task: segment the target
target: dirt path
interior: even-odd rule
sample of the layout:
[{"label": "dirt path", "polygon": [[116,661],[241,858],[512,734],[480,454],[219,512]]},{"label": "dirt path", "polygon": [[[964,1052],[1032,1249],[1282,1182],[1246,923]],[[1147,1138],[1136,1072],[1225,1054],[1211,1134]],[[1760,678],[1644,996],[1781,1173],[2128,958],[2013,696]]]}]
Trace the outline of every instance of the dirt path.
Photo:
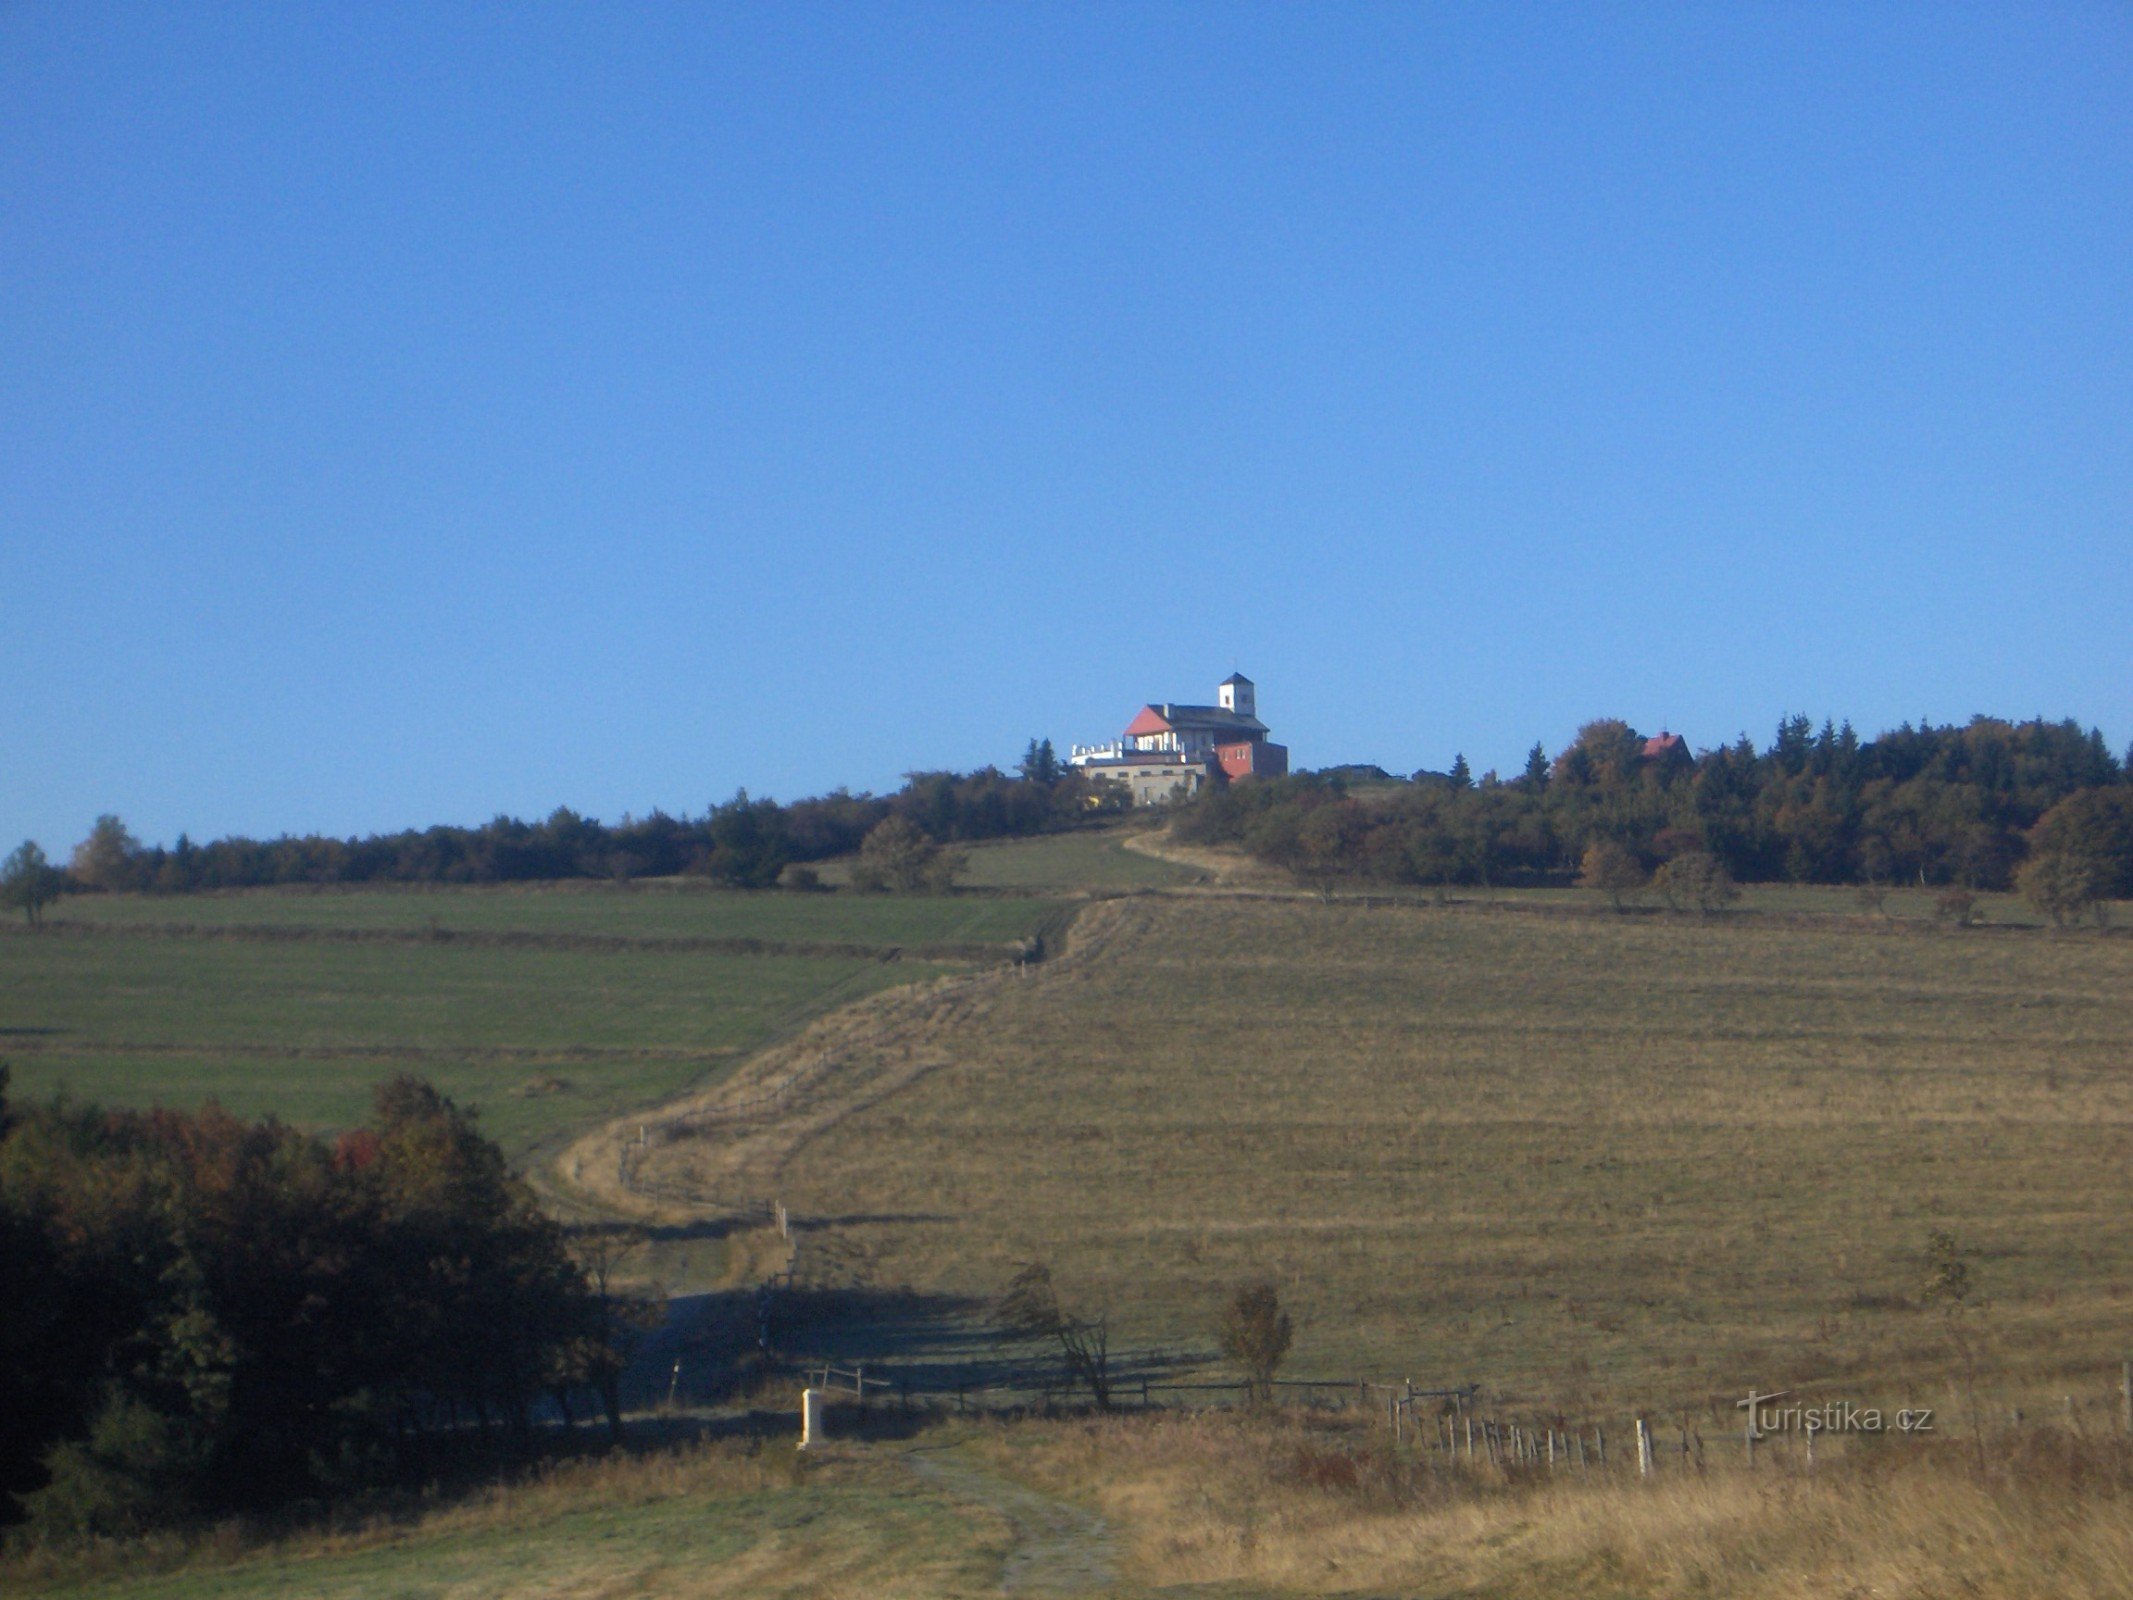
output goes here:
[{"label": "dirt path", "polygon": [[920,1449],[911,1450],[906,1458],[914,1474],[956,1498],[976,1504],[1006,1519],[1016,1540],[1002,1567],[1001,1590],[1010,1594],[1092,1593],[1109,1589],[1115,1581],[1116,1542],[1106,1522],[1099,1515],[1014,1482],[957,1449]]},{"label": "dirt path", "polygon": [[1156,830],[1131,834],[1122,839],[1123,848],[1205,874],[1208,881],[1202,886],[1189,886],[1170,891],[1175,894],[1216,893],[1244,889],[1260,893],[1298,893],[1289,875],[1255,860],[1234,849],[1193,846],[1175,840],[1173,827],[1166,825]]},{"label": "dirt path", "polygon": [[1052,982],[1095,955],[1132,918],[1129,902],[1113,901],[1088,905],[1067,932],[1062,954],[1029,968],[999,967],[874,994],[815,1021],[795,1037],[760,1052],[716,1088],[648,1113],[624,1117],[572,1143],[557,1160],[554,1170],[563,1190],[615,1215],[662,1223],[702,1218],[722,1208],[758,1206],[774,1193],[779,1170],[799,1147],[844,1119],[949,1062],[948,1043],[985,1011],[1003,985]]}]

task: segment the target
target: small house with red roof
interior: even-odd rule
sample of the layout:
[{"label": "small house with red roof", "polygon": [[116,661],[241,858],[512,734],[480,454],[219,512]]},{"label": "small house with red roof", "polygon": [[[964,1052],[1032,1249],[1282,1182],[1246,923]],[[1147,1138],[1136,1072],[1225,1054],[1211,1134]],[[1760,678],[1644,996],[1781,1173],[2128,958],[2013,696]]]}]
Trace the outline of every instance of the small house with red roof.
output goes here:
[{"label": "small house with red roof", "polygon": [[1664,774],[1693,764],[1693,757],[1685,739],[1679,734],[1663,731],[1643,741],[1641,756],[1643,764]]},{"label": "small house with red roof", "polygon": [[1257,776],[1279,776],[1288,772],[1288,750],[1269,741],[1267,727],[1256,715],[1255,684],[1238,672],[1219,684],[1216,705],[1149,703],[1135,716],[1118,739],[1102,745],[1075,745],[1068,764],[1126,785],[1137,805],[1154,804],[1195,794],[1203,785]]}]

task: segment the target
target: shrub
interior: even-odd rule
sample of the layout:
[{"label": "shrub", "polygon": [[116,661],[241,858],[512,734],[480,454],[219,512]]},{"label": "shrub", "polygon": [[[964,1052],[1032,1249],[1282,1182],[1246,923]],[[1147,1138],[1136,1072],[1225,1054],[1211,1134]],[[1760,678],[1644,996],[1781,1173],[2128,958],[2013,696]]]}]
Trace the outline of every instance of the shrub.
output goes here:
[{"label": "shrub", "polygon": [[1648,880],[1643,868],[1625,848],[1611,840],[1601,839],[1590,844],[1583,854],[1578,886],[1599,890],[1618,914],[1625,910],[1627,897],[1643,888]]},{"label": "shrub", "polygon": [[1654,881],[1664,895],[1671,910],[1691,909],[1707,916],[1738,900],[1741,892],[1721,861],[1706,852],[1694,851],[1678,856],[1661,867]]}]

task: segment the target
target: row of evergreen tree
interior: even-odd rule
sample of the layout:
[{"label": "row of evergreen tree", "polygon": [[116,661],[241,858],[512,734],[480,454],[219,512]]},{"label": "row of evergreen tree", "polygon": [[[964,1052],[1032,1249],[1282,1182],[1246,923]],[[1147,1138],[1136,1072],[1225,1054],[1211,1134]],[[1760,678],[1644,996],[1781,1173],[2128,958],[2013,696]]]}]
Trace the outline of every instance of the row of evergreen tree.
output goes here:
[{"label": "row of evergreen tree", "polygon": [[1424,773],[1397,785],[1362,785],[1324,774],[1230,786],[1186,810],[1178,825],[1195,840],[1237,842],[1257,856],[1308,876],[1426,884],[1566,881],[1594,843],[1615,845],[1648,870],[1688,853],[1708,854],[1739,881],[1956,885],[1974,889],[2006,889],[2026,858],[2046,849],[2080,865],[2098,894],[2133,895],[2133,783],[2099,732],[2069,722],[2008,722],[1981,717],[1961,726],[1907,725],[1868,742],[1846,725],[1790,717],[1764,750],[1747,738],[1694,755],[1678,742],[1647,754],[1647,741],[1619,719],[1592,722],[1554,758],[1535,744],[1521,775],[1473,779],[1463,759],[1447,774]]},{"label": "row of evergreen tree", "polygon": [[[1462,756],[1448,773],[1418,773],[1408,783],[1354,783],[1378,769],[1347,768],[1219,787],[1185,809],[1180,825],[1189,838],[1240,843],[1261,858],[1306,875],[1415,883],[1482,883],[1567,879],[1593,843],[1610,842],[1650,869],[1689,851],[1709,854],[1740,882],[1894,882],[2004,889],[2044,836],[2099,883],[2098,893],[2133,894],[2133,824],[2127,821],[2133,754],[2122,762],[2096,731],[2068,721],[1974,719],[1965,725],[1908,725],[1866,741],[1844,725],[1790,716],[1762,750],[1747,738],[1693,755],[1678,741],[1656,754],[1620,719],[1595,720],[1553,758],[1537,743],[1518,777],[1473,776]],[[653,815],[608,826],[563,808],[538,823],[500,817],[482,827],[441,827],[359,838],[300,836],[141,848],[116,817],[101,817],[64,872],[19,854],[8,862],[6,896],[15,903],[72,888],[171,892],[277,884],[468,883],[695,874],[732,887],[766,888],[792,866],[850,854],[891,818],[938,844],[1040,834],[1127,803],[1123,791],[1058,762],[1048,741],[1032,741],[1018,772],[914,773],[890,796],[840,792],[786,804],[739,795],[695,818]]]},{"label": "row of evergreen tree", "polygon": [[0,1325],[0,1520],[25,1515],[52,1537],[114,1534],[358,1488],[425,1467],[445,1440],[475,1445],[525,1434],[542,1397],[605,1407],[619,1430],[618,1378],[643,1314],[579,1257],[466,1112],[415,1079],[382,1085],[371,1122],[330,1142],[268,1120],[249,1124],[222,1111],[126,1113],[60,1103],[10,1105],[0,1066],[0,1270],[13,1288]]},{"label": "row of evergreen tree", "polygon": [[691,874],[734,887],[759,888],[776,883],[788,867],[853,853],[884,820],[901,817],[941,844],[1037,834],[1065,826],[1116,798],[1090,785],[1080,771],[1059,764],[1048,741],[1033,741],[1016,776],[988,767],[971,773],[915,772],[890,796],[838,792],[787,804],[740,794],[694,818],[655,813],[608,826],[564,808],[535,823],[503,816],[476,827],[445,826],[348,839],[314,835],[261,840],[233,837],[198,845],[182,835],[173,847],[142,847],[117,817],[101,817],[52,888],[176,892],[282,884],[487,883],[585,878],[614,879]]}]

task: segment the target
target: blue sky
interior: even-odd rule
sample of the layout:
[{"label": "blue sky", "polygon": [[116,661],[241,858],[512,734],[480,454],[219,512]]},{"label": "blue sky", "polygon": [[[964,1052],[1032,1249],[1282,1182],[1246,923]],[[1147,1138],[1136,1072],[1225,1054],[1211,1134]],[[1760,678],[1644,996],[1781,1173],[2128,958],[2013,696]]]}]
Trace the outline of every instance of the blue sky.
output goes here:
[{"label": "blue sky", "polygon": [[9,5],[0,14],[0,833],[64,850],[110,809],[147,837],[366,831],[571,807],[599,816],[894,783],[907,768],[1012,763],[1028,736],[1109,737],[1145,699],[1203,699],[1237,666],[1301,764],[1510,767],[1599,714],[1715,744],[1797,710],[1877,729],[1915,717],[2066,715],[2133,738],[2133,7],[2097,5],[575,7]]}]

